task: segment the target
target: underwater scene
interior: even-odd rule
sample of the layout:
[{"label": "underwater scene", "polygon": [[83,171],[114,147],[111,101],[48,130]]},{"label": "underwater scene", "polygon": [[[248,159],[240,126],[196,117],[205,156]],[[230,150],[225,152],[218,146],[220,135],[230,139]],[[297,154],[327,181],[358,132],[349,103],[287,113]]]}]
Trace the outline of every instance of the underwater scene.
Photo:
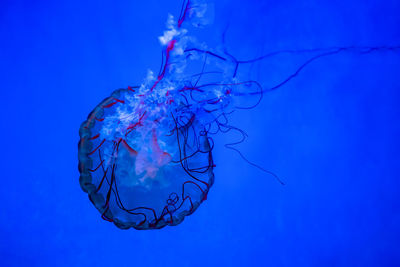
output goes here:
[{"label": "underwater scene", "polygon": [[3,208],[0,214],[0,246],[1,266],[320,266],[400,266],[400,140],[400,2],[394,0],[310,1],[286,0],[200,0],[94,1],[4,0],[0,5],[0,62],[3,98],[1,135],[5,145],[1,161],[3,174],[0,198]]}]

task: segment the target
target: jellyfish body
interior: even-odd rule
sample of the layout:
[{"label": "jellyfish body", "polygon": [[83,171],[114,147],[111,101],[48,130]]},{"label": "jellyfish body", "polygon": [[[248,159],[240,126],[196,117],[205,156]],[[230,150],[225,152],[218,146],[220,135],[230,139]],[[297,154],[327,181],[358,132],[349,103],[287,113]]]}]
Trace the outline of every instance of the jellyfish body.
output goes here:
[{"label": "jellyfish body", "polygon": [[188,114],[175,118],[170,114],[161,112],[155,107],[146,106],[142,101],[143,95],[139,96],[133,88],[116,90],[112,95],[97,106],[80,128],[79,158],[80,180],[81,187],[89,194],[89,198],[101,213],[103,218],[114,223],[121,228],[151,229],[160,228],[166,225],[178,225],[186,215],[192,214],[206,197],[214,179],[211,147],[202,125],[197,120],[195,114]]}]

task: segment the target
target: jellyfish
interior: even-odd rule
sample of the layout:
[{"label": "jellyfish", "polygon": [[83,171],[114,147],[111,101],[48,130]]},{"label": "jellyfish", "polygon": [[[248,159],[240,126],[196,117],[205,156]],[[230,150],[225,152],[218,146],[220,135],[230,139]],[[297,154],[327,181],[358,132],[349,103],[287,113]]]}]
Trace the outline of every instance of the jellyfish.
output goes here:
[{"label": "jellyfish", "polygon": [[[80,185],[83,190],[88,193],[90,200],[100,212],[103,219],[112,222],[121,229],[133,228],[138,229],[157,229],[169,225],[176,225],[182,222],[185,217],[193,213],[205,199],[214,181],[212,152],[213,142],[209,135],[213,121],[217,119],[212,109],[221,110],[225,96],[229,95],[228,88],[222,85],[215,87],[202,81],[213,81],[206,73],[221,76],[222,72],[207,70],[205,65],[214,65],[206,59],[211,52],[187,48],[192,38],[186,35],[187,30],[182,27],[188,19],[197,24],[203,15],[207,6],[197,3],[185,1],[179,19],[175,20],[173,16],[168,16],[167,29],[159,39],[165,49],[160,71],[156,78],[151,71],[142,85],[117,90],[109,97],[103,100],[89,115],[86,121],[80,126],[79,157]],[[214,60],[219,58],[213,54]]]},{"label": "jellyfish", "polygon": [[[208,5],[198,0],[185,0],[177,20],[171,14],[167,21],[167,30],[158,38],[163,48],[163,60],[157,76],[151,70],[142,84],[117,90],[95,107],[86,120],[82,123],[79,131],[80,137],[78,148],[80,183],[82,190],[88,194],[90,200],[100,213],[103,219],[113,223],[121,229],[135,228],[141,230],[162,228],[168,225],[173,226],[180,224],[186,216],[192,215],[206,198],[214,182],[213,135],[233,131],[239,132],[241,139],[225,146],[235,151],[248,163],[272,175],[282,184],[284,183],[273,173],[249,161],[235,146],[246,138],[246,132],[230,124],[227,117],[236,110],[253,108],[259,104],[264,94],[279,88],[294,78],[309,64],[321,58],[346,51],[354,51],[365,54],[374,51],[400,49],[392,47],[335,47],[323,49],[295,50],[286,50],[270,53],[251,60],[238,60],[225,48],[213,49],[197,41],[195,37],[189,35],[190,29],[206,23]],[[274,87],[264,88],[257,80],[243,79],[246,75],[241,75],[241,67],[283,53],[315,53],[292,73]]]}]

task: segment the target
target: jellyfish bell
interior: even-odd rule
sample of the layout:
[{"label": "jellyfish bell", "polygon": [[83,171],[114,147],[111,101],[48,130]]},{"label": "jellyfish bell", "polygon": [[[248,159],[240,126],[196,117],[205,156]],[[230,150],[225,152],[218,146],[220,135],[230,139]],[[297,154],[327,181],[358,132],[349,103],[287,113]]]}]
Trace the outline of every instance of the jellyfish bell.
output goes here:
[{"label": "jellyfish bell", "polygon": [[146,104],[146,96],[130,88],[117,90],[94,109],[80,128],[79,157],[80,182],[82,189],[88,193],[90,199],[106,220],[113,221],[119,228],[154,229],[170,225],[176,225],[183,221],[184,217],[193,213],[205,199],[214,179],[211,147],[203,126],[196,118],[196,114],[181,112],[174,115],[167,112],[170,107],[164,107],[159,103]]}]

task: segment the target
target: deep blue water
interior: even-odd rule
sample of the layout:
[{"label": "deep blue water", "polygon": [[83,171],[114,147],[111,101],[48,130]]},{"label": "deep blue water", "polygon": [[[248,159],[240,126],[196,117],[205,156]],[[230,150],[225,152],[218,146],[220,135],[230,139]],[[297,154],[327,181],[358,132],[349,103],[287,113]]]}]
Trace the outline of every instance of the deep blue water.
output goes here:
[{"label": "deep blue water", "polygon": [[[163,32],[168,13],[179,15],[181,1],[40,1],[2,0],[0,6],[1,137],[3,144],[0,196],[0,266],[314,266],[400,266],[400,207],[399,203],[400,143],[400,51],[379,51],[369,54],[343,53],[315,61],[288,84],[264,96],[262,103],[254,109],[238,112],[230,118],[232,123],[246,131],[249,137],[239,148],[250,160],[278,174],[287,184],[282,186],[270,176],[246,163],[236,154],[223,147],[235,136],[216,136],[214,155],[216,180],[206,200],[196,212],[178,226],[151,231],[121,230],[103,220],[80,188],[77,155],[78,131],[80,124],[94,107],[115,89],[142,82],[148,69],[159,70],[161,47],[157,38]],[[214,3],[214,23],[199,32],[199,39],[213,45],[219,45],[222,32],[228,23],[227,42],[231,52],[241,58],[250,58],[281,49],[321,48],[335,46],[394,46],[400,44],[400,2],[395,0],[309,1],[224,1]],[[271,86],[294,71],[306,57],[293,55],[268,59],[253,70],[264,86]]]}]

